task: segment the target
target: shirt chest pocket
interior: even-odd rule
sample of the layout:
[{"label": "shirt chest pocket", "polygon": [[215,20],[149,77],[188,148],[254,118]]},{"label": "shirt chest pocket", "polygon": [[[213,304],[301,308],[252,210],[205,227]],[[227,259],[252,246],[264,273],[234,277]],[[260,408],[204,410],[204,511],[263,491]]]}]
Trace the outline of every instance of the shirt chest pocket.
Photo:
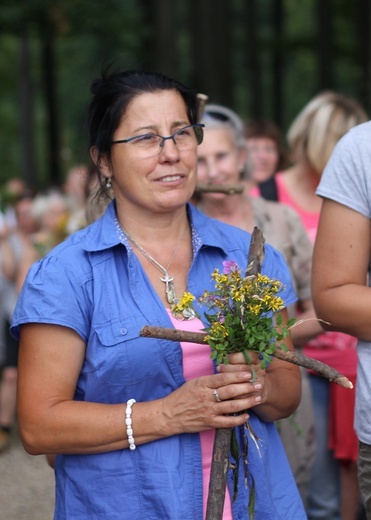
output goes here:
[{"label": "shirt chest pocket", "polygon": [[140,323],[135,317],[128,317],[123,320],[118,320],[95,328],[92,334],[87,353],[87,360],[89,359],[94,371],[98,373],[100,380],[110,385],[117,385],[122,386],[131,385],[154,379],[158,376],[159,371],[163,356],[159,342],[140,336],[140,330],[145,323]]}]

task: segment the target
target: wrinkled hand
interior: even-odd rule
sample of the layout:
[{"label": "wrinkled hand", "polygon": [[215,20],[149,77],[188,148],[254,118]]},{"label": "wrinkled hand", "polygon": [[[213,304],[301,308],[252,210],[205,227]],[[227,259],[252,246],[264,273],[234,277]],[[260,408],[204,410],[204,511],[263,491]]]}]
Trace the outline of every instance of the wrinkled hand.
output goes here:
[{"label": "wrinkled hand", "polygon": [[[261,403],[261,396],[262,384],[259,380],[252,383],[251,366],[240,364],[230,365],[228,369],[224,369],[218,374],[197,378],[189,381],[169,395],[163,401],[163,412],[173,433],[196,432],[219,428],[229,428],[244,424],[249,417],[246,410]],[[213,394],[216,389],[217,395]]]}]

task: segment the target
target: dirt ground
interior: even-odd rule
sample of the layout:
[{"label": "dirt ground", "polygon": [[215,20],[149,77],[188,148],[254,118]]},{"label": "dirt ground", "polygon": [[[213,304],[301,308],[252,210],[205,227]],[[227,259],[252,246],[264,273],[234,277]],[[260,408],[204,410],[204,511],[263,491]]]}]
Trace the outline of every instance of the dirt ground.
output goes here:
[{"label": "dirt ground", "polygon": [[47,464],[44,456],[31,456],[26,453],[22,446],[17,432],[15,430],[10,446],[2,453],[0,453],[0,520],[52,520],[54,507],[54,475],[53,471]]}]

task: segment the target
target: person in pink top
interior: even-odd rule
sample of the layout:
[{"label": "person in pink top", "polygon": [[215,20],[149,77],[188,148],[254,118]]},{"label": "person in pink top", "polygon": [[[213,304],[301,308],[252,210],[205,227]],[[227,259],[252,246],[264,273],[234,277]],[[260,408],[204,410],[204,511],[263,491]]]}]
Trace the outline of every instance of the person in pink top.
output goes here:
[{"label": "person in pink top", "polygon": [[[310,378],[315,410],[317,451],[313,469],[309,493],[308,514],[309,520],[319,519],[334,520],[356,520],[359,507],[359,495],[356,463],[358,451],[358,444],[353,426],[354,404],[354,393],[344,390],[313,373]],[[363,108],[356,100],[332,91],[325,91],[313,98],[302,110],[295,119],[289,129],[287,139],[291,154],[292,166],[275,176],[279,201],[293,207],[300,216],[311,240],[314,244],[320,215],[321,199],[315,193],[323,171],[336,143],[350,128],[367,120],[367,116]],[[355,383],[357,359],[355,337],[337,332],[327,332],[318,336],[307,344],[303,350],[306,355],[326,363],[340,371]]]},{"label": "person in pink top", "polygon": [[250,192],[249,187],[252,187],[253,195],[260,196],[268,200],[277,201],[277,190],[275,180],[275,174],[287,166],[287,152],[284,144],[284,140],[280,129],[273,121],[267,120],[249,120],[245,122],[244,131],[246,139],[247,161],[247,170],[246,189]]}]

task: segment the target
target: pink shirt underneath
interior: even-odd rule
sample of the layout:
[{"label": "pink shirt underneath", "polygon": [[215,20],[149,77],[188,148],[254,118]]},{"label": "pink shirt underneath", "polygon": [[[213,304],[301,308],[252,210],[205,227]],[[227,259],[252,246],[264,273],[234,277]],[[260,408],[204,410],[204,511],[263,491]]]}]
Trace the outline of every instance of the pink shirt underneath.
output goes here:
[{"label": "pink shirt underneath", "polygon": [[[206,345],[184,342],[179,345],[181,345],[183,356],[183,371],[186,381],[203,376],[214,374],[213,362],[210,358],[210,347]],[[206,515],[206,511],[212,458],[215,430],[200,431],[200,438],[202,458],[203,482],[203,504],[204,518]],[[204,327],[203,323],[197,318],[187,321],[179,321],[172,315],[170,310],[166,309],[173,324],[174,328],[192,332],[200,332]],[[223,520],[232,520],[233,518],[229,490],[227,485],[224,505]]]},{"label": "pink shirt underneath", "polygon": [[320,212],[310,212],[302,209],[296,202],[292,197],[285,185],[285,182],[282,174],[278,173],[275,178],[277,187],[278,197],[278,201],[291,207],[298,213],[301,218],[303,225],[307,232],[313,245],[316,235],[319,222]]}]

